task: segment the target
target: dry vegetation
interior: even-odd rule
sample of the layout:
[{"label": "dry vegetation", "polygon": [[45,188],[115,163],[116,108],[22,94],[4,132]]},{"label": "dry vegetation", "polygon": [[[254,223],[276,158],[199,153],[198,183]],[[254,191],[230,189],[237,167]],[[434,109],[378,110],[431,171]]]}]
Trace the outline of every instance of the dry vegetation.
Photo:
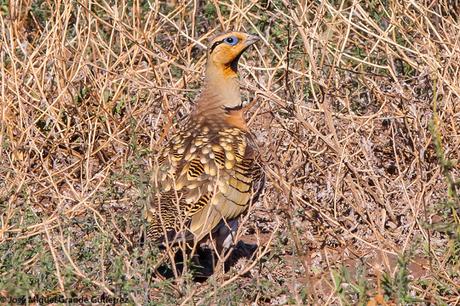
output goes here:
[{"label": "dry vegetation", "polygon": [[[1,112],[0,130],[0,297],[91,297],[103,294],[138,304],[261,304],[372,305],[419,304],[460,305],[460,205],[459,201],[460,103],[460,34],[458,0],[405,1],[383,0],[363,1],[170,1],[166,3],[152,0],[113,1],[65,0],[52,1],[0,1]],[[241,259],[225,274],[220,269],[204,282],[196,282],[190,269],[168,279],[153,271],[163,253],[153,246],[138,244],[143,227],[142,210],[150,190],[149,182],[154,152],[164,144],[164,131],[190,111],[201,83],[207,39],[229,28],[259,34],[263,40],[241,60],[240,74],[244,97],[256,102],[248,117],[265,160],[268,187],[261,201],[253,206],[241,233],[241,239],[261,245],[252,259]]]}]

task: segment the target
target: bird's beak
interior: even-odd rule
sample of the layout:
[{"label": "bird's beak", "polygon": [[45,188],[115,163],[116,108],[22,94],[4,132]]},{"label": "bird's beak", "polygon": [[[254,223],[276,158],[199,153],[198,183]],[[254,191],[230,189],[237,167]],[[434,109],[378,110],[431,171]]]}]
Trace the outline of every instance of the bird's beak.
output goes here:
[{"label": "bird's beak", "polygon": [[260,37],[256,35],[248,35],[248,38],[246,39],[245,46],[248,47],[253,44],[260,40]]}]

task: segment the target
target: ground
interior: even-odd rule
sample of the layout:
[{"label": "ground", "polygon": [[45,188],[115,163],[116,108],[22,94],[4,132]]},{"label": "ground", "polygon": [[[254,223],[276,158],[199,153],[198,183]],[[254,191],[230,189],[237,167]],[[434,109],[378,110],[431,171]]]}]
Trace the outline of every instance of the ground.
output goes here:
[{"label": "ground", "polygon": [[[0,126],[0,302],[20,303],[26,298],[60,299],[83,298],[141,305],[218,305],[237,304],[270,305],[460,305],[460,202],[459,198],[460,106],[460,30],[458,1],[245,1],[37,1],[0,1],[1,112]],[[202,81],[208,39],[226,30],[241,30],[261,36],[261,41],[241,58],[239,71],[243,98],[255,103],[247,116],[263,159],[267,182],[265,193],[244,218],[239,237],[242,256],[224,269],[218,268],[207,277],[197,278],[194,259],[187,259],[184,270],[171,262],[167,252],[141,239],[144,227],[143,208],[152,190],[150,182],[153,158],[177,124],[191,111]]]}]

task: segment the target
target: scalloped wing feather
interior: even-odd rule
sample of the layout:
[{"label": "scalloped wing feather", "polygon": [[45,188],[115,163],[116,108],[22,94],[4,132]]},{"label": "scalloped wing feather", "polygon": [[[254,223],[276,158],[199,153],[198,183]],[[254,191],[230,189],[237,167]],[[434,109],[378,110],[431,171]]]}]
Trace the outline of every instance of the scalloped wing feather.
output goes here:
[{"label": "scalloped wing feather", "polygon": [[213,231],[220,221],[235,219],[247,210],[250,203],[255,202],[262,188],[265,180],[251,136],[246,132],[234,127],[222,128],[215,132],[205,125],[192,130],[187,126],[173,137],[158,159],[154,184],[158,193],[151,202],[147,212],[147,217],[151,224],[148,230],[148,236],[156,240],[163,240],[166,232],[169,240],[176,238],[195,239],[200,240]]}]

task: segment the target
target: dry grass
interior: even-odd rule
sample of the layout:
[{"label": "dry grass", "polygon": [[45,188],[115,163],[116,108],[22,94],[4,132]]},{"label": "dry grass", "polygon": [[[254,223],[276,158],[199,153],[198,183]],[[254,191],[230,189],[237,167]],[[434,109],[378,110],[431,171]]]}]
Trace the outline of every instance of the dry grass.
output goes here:
[{"label": "dry grass", "polygon": [[[314,304],[329,305],[460,304],[460,204],[459,200],[460,104],[460,33],[458,1],[281,1],[119,1],[42,1],[0,1],[1,112],[0,125],[0,297],[16,297],[122,297],[135,304]],[[263,40],[242,59],[240,68],[244,98],[257,100],[248,117],[266,162],[268,187],[262,200],[252,208],[242,232],[242,239],[261,244],[254,260],[242,260],[227,273],[218,272],[202,284],[193,281],[189,272],[171,279],[164,279],[152,271],[162,253],[152,246],[139,247],[138,238],[143,227],[142,210],[147,195],[154,152],[164,143],[164,131],[190,111],[202,76],[207,38],[230,28],[259,34]]]}]

